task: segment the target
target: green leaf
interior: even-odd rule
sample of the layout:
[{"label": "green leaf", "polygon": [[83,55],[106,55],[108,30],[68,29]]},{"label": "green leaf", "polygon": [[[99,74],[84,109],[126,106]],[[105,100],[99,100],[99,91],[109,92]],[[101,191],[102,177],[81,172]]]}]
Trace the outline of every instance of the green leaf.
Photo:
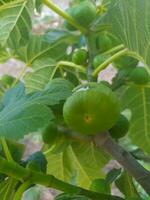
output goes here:
[{"label": "green leaf", "polygon": [[121,176],[115,181],[116,186],[118,187],[120,191],[124,194],[126,198],[133,197],[137,197],[137,192],[135,187],[133,183],[132,177],[130,176],[125,172],[123,172]]},{"label": "green leaf", "polygon": [[112,184],[117,178],[121,173],[121,169],[118,169],[114,168],[108,172],[106,177],[106,181],[108,184]]},{"label": "green leaf", "polygon": [[11,178],[7,178],[9,179],[5,179],[1,184],[0,182],[0,199],[3,200],[12,200],[14,196],[15,190],[16,184],[17,186],[18,181],[15,180]]},{"label": "green leaf", "polygon": [[58,153],[49,152],[47,155],[48,165],[47,173],[52,174],[60,179],[68,182],[88,189],[93,179],[100,177],[104,177],[103,173],[100,169],[105,165],[109,158],[102,152],[96,149],[92,143],[90,144],[82,143],[80,144],[75,142],[71,144],[62,152]]},{"label": "green leaf", "polygon": [[35,0],[35,7],[37,12],[40,13],[41,11],[42,5],[42,1],[40,0]]},{"label": "green leaf", "polygon": [[47,107],[43,105],[30,103],[28,100],[22,99],[18,101],[17,101],[6,106],[0,113],[0,135],[3,136],[10,138],[14,138],[15,139],[20,138],[24,136],[24,134],[28,134],[30,132],[38,131],[36,130],[48,124],[50,120],[52,120],[54,117],[50,109]]},{"label": "green leaf", "polygon": [[33,0],[27,0],[23,1],[19,0],[21,1],[15,1],[9,2],[1,6],[0,7],[0,43],[3,47],[6,43],[12,44],[11,45],[16,47],[16,48],[24,44],[29,40],[31,28],[32,27],[31,20],[31,13],[33,8],[32,1]]},{"label": "green leaf", "polygon": [[51,29],[49,30],[45,33],[43,37],[44,41],[49,43],[50,44],[51,44],[61,39],[62,40],[66,40],[70,42],[71,43],[72,43],[76,41],[77,38],[78,40],[78,36],[74,35],[75,34],[70,33],[70,31],[58,29]]},{"label": "green leaf", "polygon": [[56,60],[54,61],[61,60],[66,54],[67,47],[76,41],[78,37],[65,31],[60,31],[53,29],[43,35],[40,36],[34,35],[33,34],[28,42],[28,44],[23,47],[15,49],[15,51],[19,58],[30,66],[30,64],[32,68],[33,61],[38,60],[46,58],[50,58]]},{"label": "green leaf", "polygon": [[[50,106],[58,104],[61,100],[65,100],[67,97],[71,95],[73,86],[72,85],[69,81],[62,79],[53,79],[49,84],[48,89],[44,91],[40,92],[36,92],[26,95],[25,96],[21,89],[21,91],[20,95],[14,96],[20,91],[19,88],[9,102],[8,97],[14,92],[15,88],[10,89],[6,94],[5,98],[4,96],[4,100],[5,100],[3,104],[5,105],[2,109],[0,113],[0,135],[3,136],[11,138],[20,138],[29,133],[30,132],[37,131],[38,129],[43,127],[47,125],[54,117],[52,112],[51,109],[46,106],[46,105]],[[18,87],[17,85],[16,88]]]},{"label": "green leaf", "polygon": [[5,4],[6,3],[14,1],[15,0],[1,0],[0,2],[0,6]]},{"label": "green leaf", "polygon": [[[71,83],[67,80],[60,78],[58,78],[51,80],[47,85],[45,89],[46,90],[34,92],[25,95],[24,89],[24,85],[21,83],[19,84],[15,87],[8,90],[5,94],[3,98],[3,105],[5,106],[18,102],[25,101],[30,103],[31,104],[36,104],[34,103],[42,104],[50,106],[54,105],[59,104],[60,101],[64,100],[72,94],[72,91],[74,87],[72,83]],[[63,87],[63,91],[62,89]]]},{"label": "green leaf", "polygon": [[47,161],[44,154],[40,151],[38,151],[30,155],[29,156],[27,160],[26,159],[27,165],[26,167],[34,171],[45,173],[46,173],[47,165]]},{"label": "green leaf", "polygon": [[[13,160],[19,163],[20,163],[20,161],[22,158],[24,153],[25,147],[24,145],[13,140],[8,140],[8,139],[6,140],[8,147],[8,148],[12,156]],[[3,150],[2,146],[0,146],[0,156],[1,154],[4,158],[5,156],[5,152]]]},{"label": "green leaf", "polygon": [[82,195],[72,195],[64,193],[59,194],[58,196],[56,196],[54,200],[92,200],[92,199]]},{"label": "green leaf", "polygon": [[21,83],[17,84],[14,88],[12,88],[6,91],[4,96],[2,100],[3,104],[3,106],[5,106],[9,104],[10,103],[14,102],[18,99],[19,99],[23,96],[25,95],[25,88],[23,83]]},{"label": "green leaf", "polygon": [[128,47],[130,51],[134,52],[135,54],[139,56],[149,65],[150,63],[150,44],[149,46],[150,40],[150,28],[149,24],[150,12],[149,13],[150,7],[150,1],[148,0],[117,0],[112,0],[107,13],[106,13],[102,19],[103,24],[110,24],[111,30],[114,35],[115,36],[127,47]]},{"label": "green leaf", "polygon": [[0,63],[3,63],[7,61],[10,57],[10,55],[7,49],[6,48],[2,48],[0,45]]},{"label": "green leaf", "polygon": [[60,101],[64,100],[72,94],[73,85],[67,80],[59,78],[58,78],[51,80],[48,85],[47,85],[45,90],[40,92],[35,92],[28,95],[30,97],[30,101],[35,102],[40,104],[44,104],[50,106],[52,106],[60,103]]},{"label": "green leaf", "polygon": [[90,186],[90,190],[92,190],[92,191],[101,193],[106,194],[110,194],[111,188],[109,184],[107,183],[105,179],[100,179],[102,178],[98,179],[95,179],[93,180],[91,185]]},{"label": "green leaf", "polygon": [[131,72],[135,69],[133,65],[132,67],[121,67],[118,71],[116,75],[113,79],[112,84],[112,89],[115,90],[125,84],[128,79],[129,79],[130,73],[133,73]]},{"label": "green leaf", "polygon": [[42,90],[48,82],[51,76],[52,72],[58,61],[63,59],[66,58],[67,54],[67,50],[68,46],[72,44],[75,40],[76,41],[77,37],[73,35],[66,31],[56,30],[51,30],[48,32],[43,36],[33,36],[29,42],[28,45],[20,49],[15,50],[18,55],[20,59],[27,63],[32,69],[27,73],[24,79],[27,90],[30,92],[38,90]]},{"label": "green leaf", "polygon": [[33,72],[29,72],[25,75],[24,79],[27,91],[30,92],[36,91],[39,90],[43,90],[45,86],[49,81],[53,70],[56,63],[53,59],[49,58],[40,58],[42,59],[38,59],[33,62],[32,67]]},{"label": "green leaf", "polygon": [[131,85],[133,86],[128,86],[123,89],[122,87],[121,89],[121,93],[120,98],[122,111],[126,109],[128,109],[131,111],[131,115],[130,126],[129,135],[131,138],[133,143],[135,144],[148,153],[150,153],[149,144],[150,146],[150,116],[149,112],[150,108],[150,89],[149,85],[145,86]]}]

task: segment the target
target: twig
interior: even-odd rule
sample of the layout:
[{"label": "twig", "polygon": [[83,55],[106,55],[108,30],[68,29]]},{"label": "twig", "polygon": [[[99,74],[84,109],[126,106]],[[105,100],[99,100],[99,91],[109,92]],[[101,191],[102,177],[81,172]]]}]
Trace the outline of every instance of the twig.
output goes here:
[{"label": "twig", "polygon": [[[23,190],[25,186],[26,187],[26,182],[28,186],[28,184],[27,180],[30,180],[32,184],[39,184],[47,187],[51,187],[55,189],[60,190],[66,193],[78,195],[84,195],[90,198],[92,198],[92,200],[101,200],[99,199],[106,200],[123,200],[125,199],[115,196],[113,196],[100,193],[93,192],[74,185],[69,184],[62,181],[56,178],[52,175],[48,175],[41,173],[36,172],[26,168],[24,168],[18,164],[17,163],[8,161],[4,159],[0,156],[0,172],[6,174],[11,177],[20,181],[25,182],[25,185],[23,185]],[[21,193],[22,191],[22,186],[21,188]]]}]

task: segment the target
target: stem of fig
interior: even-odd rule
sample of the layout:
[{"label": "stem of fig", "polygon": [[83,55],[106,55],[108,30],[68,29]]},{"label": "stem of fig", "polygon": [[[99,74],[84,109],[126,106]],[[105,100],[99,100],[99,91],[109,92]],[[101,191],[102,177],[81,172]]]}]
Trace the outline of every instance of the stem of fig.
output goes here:
[{"label": "stem of fig", "polygon": [[23,77],[23,76],[25,72],[28,67],[28,65],[25,65],[21,70],[20,72],[14,81],[11,87],[13,87],[17,84],[21,77]]},{"label": "stem of fig", "polygon": [[57,70],[63,66],[65,66],[76,69],[84,73],[86,72],[85,68],[79,65],[77,65],[71,62],[65,61],[62,61],[58,62],[51,75],[50,80],[52,80]]},{"label": "stem of fig", "polygon": [[103,55],[107,55],[112,54],[119,51],[120,50],[124,48],[124,45],[122,44],[117,46],[116,46],[109,50],[103,53]]},{"label": "stem of fig", "polygon": [[101,71],[104,69],[115,60],[122,56],[127,54],[128,50],[129,49],[124,49],[120,51],[113,55],[104,62],[99,66],[95,69],[92,75],[94,76],[92,77],[96,77],[99,73]]},{"label": "stem of fig", "polygon": [[72,17],[62,10],[50,0],[42,0],[45,5],[46,5],[52,10],[60,16],[67,20],[67,21],[81,32],[84,33],[86,33],[86,29],[84,28],[73,19]]}]

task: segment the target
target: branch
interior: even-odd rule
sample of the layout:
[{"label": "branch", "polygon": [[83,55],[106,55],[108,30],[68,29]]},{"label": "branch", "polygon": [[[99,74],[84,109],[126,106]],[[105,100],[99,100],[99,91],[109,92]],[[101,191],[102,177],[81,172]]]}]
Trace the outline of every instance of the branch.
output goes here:
[{"label": "branch", "polygon": [[101,149],[102,149],[109,154],[123,166],[131,176],[133,176],[137,182],[141,185],[146,192],[150,195],[150,172],[147,170],[140,164],[137,161],[130,153],[125,150],[112,139],[108,133],[100,133],[95,136],[94,141],[97,147]]},{"label": "branch", "polygon": [[[99,199],[108,200],[123,200],[125,199],[116,196],[106,195],[107,194],[98,193],[87,190],[80,187],[75,186],[64,182],[56,178],[52,175],[48,175],[41,173],[33,171],[32,171],[29,169],[24,168],[18,164],[17,163],[8,161],[4,159],[0,156],[0,172],[5,174],[13,178],[25,183],[23,186],[23,190],[25,185],[25,188],[26,186],[26,182],[28,185],[28,180],[29,180],[31,184],[39,184],[47,187],[51,187],[58,190],[65,192],[65,193],[74,194],[87,196],[88,197],[93,199],[91,200],[101,200]],[[20,191],[22,192],[22,186],[21,188],[18,196],[20,195]]]}]

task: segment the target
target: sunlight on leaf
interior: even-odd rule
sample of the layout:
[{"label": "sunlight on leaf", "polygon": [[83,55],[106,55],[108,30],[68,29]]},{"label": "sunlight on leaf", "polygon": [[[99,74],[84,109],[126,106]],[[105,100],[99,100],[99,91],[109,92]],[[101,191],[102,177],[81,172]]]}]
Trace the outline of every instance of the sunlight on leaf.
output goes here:
[{"label": "sunlight on leaf", "polygon": [[51,153],[47,154],[47,158],[49,162],[48,167],[48,173],[53,175],[60,179],[82,187],[88,188],[90,185],[93,179],[95,179],[99,177],[104,177],[104,172],[100,169],[108,162],[109,158],[106,154],[101,151],[97,150],[92,143],[90,145],[85,143],[78,143],[74,142],[66,148],[63,152],[57,153]]},{"label": "sunlight on leaf", "polygon": [[5,43],[8,43],[16,47],[16,48],[20,46],[25,44],[28,40],[30,36],[31,26],[32,28],[31,18],[31,14],[33,6],[32,4],[32,0],[28,1],[23,1],[19,0],[21,1],[15,1],[9,2],[5,4],[0,6],[0,44],[3,46],[7,44]]},{"label": "sunlight on leaf", "polygon": [[148,86],[143,86],[141,87],[139,86],[134,85],[132,86],[125,87],[125,89],[120,89],[122,90],[120,98],[121,102],[122,110],[126,109],[130,109],[131,111],[131,115],[130,128],[129,133],[133,143],[137,145],[142,148],[142,149],[148,153],[150,153],[150,147],[149,149],[150,143],[150,97],[150,87]]},{"label": "sunlight on leaf", "polygon": [[101,22],[111,24],[110,29],[115,36],[127,47],[129,48],[129,50],[134,52],[142,58],[148,66],[150,63],[150,21],[149,23],[150,14],[149,9],[150,11],[150,1],[148,0],[112,0],[110,5],[110,9],[108,9],[108,11],[103,17]]}]

